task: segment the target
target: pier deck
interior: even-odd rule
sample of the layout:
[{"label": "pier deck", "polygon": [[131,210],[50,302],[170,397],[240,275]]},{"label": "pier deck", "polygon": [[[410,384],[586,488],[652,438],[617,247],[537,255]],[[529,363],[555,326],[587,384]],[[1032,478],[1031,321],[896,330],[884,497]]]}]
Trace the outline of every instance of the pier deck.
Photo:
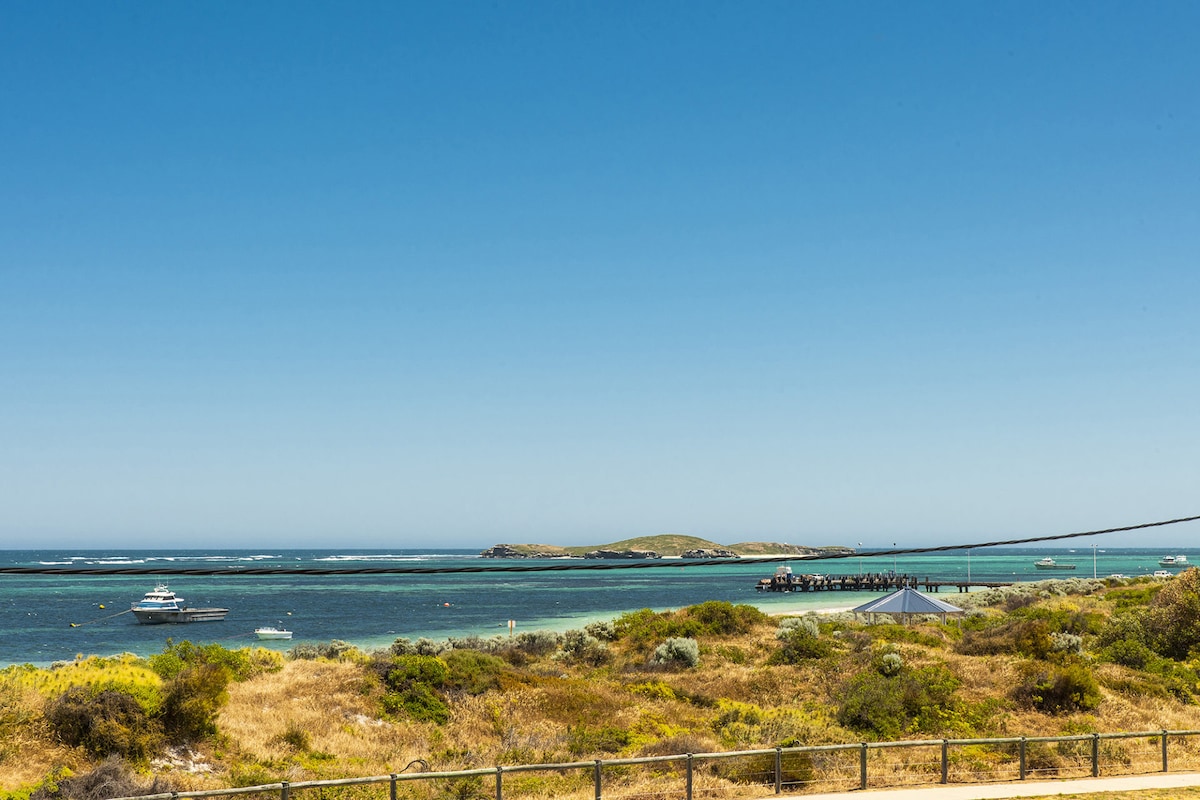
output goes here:
[{"label": "pier deck", "polygon": [[955,587],[960,593],[969,591],[973,588],[994,588],[1013,585],[1009,582],[969,581],[965,580],[938,580],[904,574],[874,573],[855,575],[841,575],[793,574],[789,572],[760,580],[756,586],[758,591],[787,592],[843,591],[893,591],[907,587],[936,593],[943,587]]}]

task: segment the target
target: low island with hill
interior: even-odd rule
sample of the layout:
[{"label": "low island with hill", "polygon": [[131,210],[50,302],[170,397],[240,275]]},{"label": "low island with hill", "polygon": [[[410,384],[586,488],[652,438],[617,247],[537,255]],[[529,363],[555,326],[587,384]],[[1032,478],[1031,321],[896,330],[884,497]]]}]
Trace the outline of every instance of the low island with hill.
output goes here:
[{"label": "low island with hill", "polygon": [[809,546],[770,542],[742,542],[726,545],[698,537],[675,534],[664,534],[633,538],[600,545],[566,546],[543,544],[497,544],[481,552],[481,556],[487,558],[528,559],[561,558],[620,559],[686,558],[691,559],[758,557],[782,555],[805,557],[854,552],[853,548],[838,546]]}]

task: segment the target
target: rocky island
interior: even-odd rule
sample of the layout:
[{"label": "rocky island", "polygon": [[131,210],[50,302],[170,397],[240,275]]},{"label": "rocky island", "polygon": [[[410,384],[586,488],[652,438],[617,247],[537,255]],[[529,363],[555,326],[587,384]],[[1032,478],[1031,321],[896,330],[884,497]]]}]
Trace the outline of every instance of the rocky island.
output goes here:
[{"label": "rocky island", "polygon": [[485,558],[529,559],[565,558],[610,559],[643,559],[676,558],[695,559],[736,558],[747,556],[789,555],[803,558],[834,553],[852,553],[855,549],[841,546],[807,546],[773,542],[743,542],[726,545],[696,537],[672,534],[640,537],[601,545],[565,546],[538,544],[497,544],[479,553]]}]

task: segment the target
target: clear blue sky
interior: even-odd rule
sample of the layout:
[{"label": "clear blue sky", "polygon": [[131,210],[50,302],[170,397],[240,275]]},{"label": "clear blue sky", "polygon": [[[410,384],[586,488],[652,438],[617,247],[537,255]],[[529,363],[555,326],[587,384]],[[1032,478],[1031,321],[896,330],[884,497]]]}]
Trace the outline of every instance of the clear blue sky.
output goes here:
[{"label": "clear blue sky", "polygon": [[[1086,530],[1200,513],[1200,47],[1200,5],[1193,3],[650,2],[646,3],[11,2],[0,9],[0,546],[485,546],[498,542],[596,543],[663,532],[813,544],[917,545]],[[1108,542],[1186,546],[1200,531],[1194,524]]]}]

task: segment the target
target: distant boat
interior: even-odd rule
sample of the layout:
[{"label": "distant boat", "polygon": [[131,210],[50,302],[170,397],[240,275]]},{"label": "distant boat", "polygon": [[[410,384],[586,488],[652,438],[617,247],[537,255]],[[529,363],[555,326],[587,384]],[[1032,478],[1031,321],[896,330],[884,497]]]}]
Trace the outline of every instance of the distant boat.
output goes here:
[{"label": "distant boat", "polygon": [[1052,558],[1047,557],[1034,562],[1035,569],[1044,570],[1072,570],[1076,569],[1076,564],[1062,564],[1058,563]]},{"label": "distant boat", "polygon": [[1188,560],[1186,555],[1168,555],[1161,558],[1158,562],[1160,566],[1184,566],[1188,565]]},{"label": "distant boat", "polygon": [[291,639],[293,634],[290,630],[268,626],[256,628],[254,631],[259,640],[284,640]]},{"label": "distant boat", "polygon": [[199,622],[204,621],[219,621],[224,619],[230,609],[222,608],[191,608],[186,606],[183,598],[179,597],[164,584],[159,584],[151,591],[146,593],[140,601],[132,604],[130,610],[139,623],[147,624]]},{"label": "distant boat", "polygon": [[1174,576],[1170,571],[1166,570],[1156,570],[1153,574],[1153,578],[1173,578]]}]

